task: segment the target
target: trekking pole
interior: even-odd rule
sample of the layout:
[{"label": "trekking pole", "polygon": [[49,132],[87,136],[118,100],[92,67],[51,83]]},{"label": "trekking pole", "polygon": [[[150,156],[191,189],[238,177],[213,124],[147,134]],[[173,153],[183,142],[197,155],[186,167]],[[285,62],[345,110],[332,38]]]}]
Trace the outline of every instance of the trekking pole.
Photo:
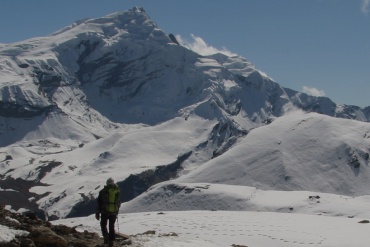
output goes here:
[{"label": "trekking pole", "polygon": [[117,223],[118,233],[120,233],[119,227],[119,223],[118,219],[119,215],[118,214],[116,219]]}]

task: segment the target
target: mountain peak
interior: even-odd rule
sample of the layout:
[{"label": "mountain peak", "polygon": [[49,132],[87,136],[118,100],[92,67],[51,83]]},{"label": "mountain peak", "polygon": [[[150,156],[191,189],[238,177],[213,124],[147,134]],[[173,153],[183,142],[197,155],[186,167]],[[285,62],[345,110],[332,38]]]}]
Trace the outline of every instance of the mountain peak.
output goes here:
[{"label": "mountain peak", "polygon": [[146,13],[146,11],[141,7],[136,6],[132,9],[128,11],[130,11],[142,13]]},{"label": "mountain peak", "polygon": [[120,37],[126,37],[133,35],[135,39],[147,39],[166,36],[164,32],[158,28],[156,23],[153,22],[142,7],[135,7],[126,11],[122,11],[114,13],[98,18],[87,18],[77,21],[70,25],[52,34],[51,36],[65,35],[69,33],[74,36],[80,33],[98,33],[103,35],[106,37],[116,37],[117,35]]}]

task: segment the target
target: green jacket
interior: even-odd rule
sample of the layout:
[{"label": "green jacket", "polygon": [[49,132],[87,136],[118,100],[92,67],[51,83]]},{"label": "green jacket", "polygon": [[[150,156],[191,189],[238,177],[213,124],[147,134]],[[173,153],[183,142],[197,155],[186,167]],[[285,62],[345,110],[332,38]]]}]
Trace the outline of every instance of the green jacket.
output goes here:
[{"label": "green jacket", "polygon": [[97,201],[97,208],[96,213],[105,213],[114,214],[118,213],[118,211],[120,207],[120,191],[117,185],[115,184],[109,184],[111,185],[106,185],[99,193]]}]

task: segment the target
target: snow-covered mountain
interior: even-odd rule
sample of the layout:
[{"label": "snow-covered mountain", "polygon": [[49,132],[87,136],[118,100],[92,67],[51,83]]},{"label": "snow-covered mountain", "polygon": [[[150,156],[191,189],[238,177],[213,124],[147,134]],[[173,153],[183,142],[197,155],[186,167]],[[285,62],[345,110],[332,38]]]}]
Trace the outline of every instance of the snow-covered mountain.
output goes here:
[{"label": "snow-covered mountain", "polygon": [[[308,197],[320,193],[321,201],[334,201],[347,208],[351,208],[353,197],[360,198],[369,196],[369,180],[370,124],[344,119],[338,119],[314,113],[295,113],[277,119],[269,125],[254,129],[226,153],[207,162],[196,169],[187,172],[178,178],[155,186],[135,199],[122,205],[122,213],[132,212],[186,210],[241,210],[285,212],[289,212],[291,206],[297,213],[297,208],[301,209],[300,213],[340,214],[334,207],[330,209],[329,205],[318,204]],[[268,197],[273,201],[274,206],[269,205],[267,210],[263,204],[268,201]]]},{"label": "snow-covered mountain", "polygon": [[[248,186],[271,190],[303,190],[360,196],[365,195],[370,184],[368,166],[369,153],[370,107],[364,109],[354,106],[338,105],[325,97],[315,97],[282,87],[256,68],[245,58],[220,54],[202,56],[179,44],[175,37],[160,30],[141,7],[116,13],[101,18],[81,20],[48,36],[0,46],[0,184],[1,204],[9,204],[16,209],[23,208],[45,211],[54,219],[93,213],[94,199],[108,177],[114,177],[123,191],[124,201],[131,200],[155,184],[172,179],[175,184],[190,183],[224,184],[239,186]],[[165,183],[154,188],[159,190],[169,185]]]}]

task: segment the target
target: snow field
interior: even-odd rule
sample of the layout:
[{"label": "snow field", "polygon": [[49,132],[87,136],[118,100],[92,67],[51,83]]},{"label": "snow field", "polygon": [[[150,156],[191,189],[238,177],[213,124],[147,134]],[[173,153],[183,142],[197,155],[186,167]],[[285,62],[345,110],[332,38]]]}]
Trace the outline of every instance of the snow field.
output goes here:
[{"label": "snow field", "polygon": [[[142,213],[120,214],[118,219],[120,232],[131,235],[138,234],[154,230],[156,235],[142,235],[133,237],[133,246],[195,246],[199,247],[218,246],[229,246],[233,244],[260,247],[270,246],[279,247],[295,247],[300,246],[305,247],[314,246],[337,247],[347,247],[351,246],[362,247],[368,246],[370,239],[370,224],[360,224],[361,219],[355,218],[333,217],[286,213],[256,212],[214,211],[165,211]],[[99,224],[93,215],[85,218],[64,219],[54,222],[74,226],[78,225],[78,230],[91,230],[100,233]],[[165,236],[174,232],[179,236]]]}]

